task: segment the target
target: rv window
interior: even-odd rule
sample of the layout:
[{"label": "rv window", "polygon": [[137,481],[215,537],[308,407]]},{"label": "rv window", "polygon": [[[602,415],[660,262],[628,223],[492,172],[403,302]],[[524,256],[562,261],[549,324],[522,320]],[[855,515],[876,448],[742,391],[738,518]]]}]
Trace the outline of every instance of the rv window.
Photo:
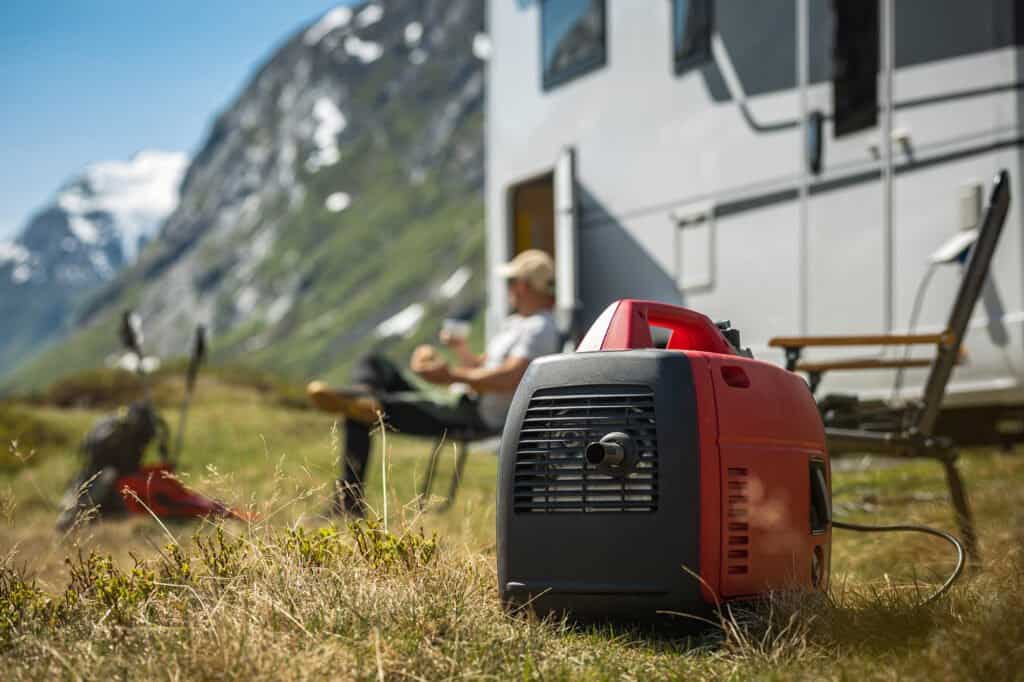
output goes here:
[{"label": "rv window", "polygon": [[876,126],[878,118],[879,24],[878,2],[848,2],[833,0],[834,24],[833,63],[833,97],[834,133],[836,137]]},{"label": "rv window", "polygon": [[543,88],[548,89],[601,66],[605,63],[606,53],[605,0],[543,0],[541,10]]},{"label": "rv window", "polygon": [[675,72],[678,74],[710,59],[712,23],[712,11],[711,0],[673,0],[673,41]]}]

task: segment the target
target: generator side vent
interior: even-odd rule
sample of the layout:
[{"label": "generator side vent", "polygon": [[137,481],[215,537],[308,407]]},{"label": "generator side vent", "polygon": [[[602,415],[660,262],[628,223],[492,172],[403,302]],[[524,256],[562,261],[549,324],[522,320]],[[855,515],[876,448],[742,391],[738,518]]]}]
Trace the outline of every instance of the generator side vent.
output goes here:
[{"label": "generator side vent", "polygon": [[730,575],[746,575],[749,571],[749,490],[748,469],[744,467],[728,467],[726,483],[727,491],[727,520],[726,572]]},{"label": "generator side vent", "polygon": [[[658,508],[658,463],[654,395],[650,387],[627,385],[549,387],[536,391],[531,398],[521,427],[514,470],[514,512],[521,513],[653,512]],[[625,475],[610,474],[587,462],[584,453],[586,446],[613,432],[626,433],[636,445],[636,461]]]}]

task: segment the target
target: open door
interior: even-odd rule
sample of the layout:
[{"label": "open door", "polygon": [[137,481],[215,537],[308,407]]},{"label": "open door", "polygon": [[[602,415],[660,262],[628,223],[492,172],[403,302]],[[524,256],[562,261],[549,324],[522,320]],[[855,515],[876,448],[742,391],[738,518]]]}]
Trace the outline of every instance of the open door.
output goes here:
[{"label": "open door", "polygon": [[560,154],[556,162],[554,171],[555,245],[556,301],[556,316],[561,331],[571,342],[579,335],[579,311],[580,307],[578,287],[578,213],[576,193],[575,154],[573,148],[566,148]]},{"label": "open door", "polygon": [[551,172],[516,185],[510,192],[512,233],[511,237],[512,256],[528,249],[540,249],[551,254],[555,264],[555,283],[556,317],[560,330],[567,339],[574,341],[579,335],[578,248],[578,227],[574,152],[570,147],[560,153]]}]

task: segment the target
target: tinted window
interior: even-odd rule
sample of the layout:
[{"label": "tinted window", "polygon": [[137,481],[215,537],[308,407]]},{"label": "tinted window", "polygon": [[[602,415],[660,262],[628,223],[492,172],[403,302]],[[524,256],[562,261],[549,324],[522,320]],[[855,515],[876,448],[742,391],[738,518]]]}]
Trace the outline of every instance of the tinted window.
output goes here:
[{"label": "tinted window", "polygon": [[878,2],[845,2],[841,0],[834,0],[833,94],[834,132],[836,137],[876,126],[878,119],[879,24]]},{"label": "tinted window", "polygon": [[711,0],[673,0],[673,32],[674,60],[676,73],[680,73],[710,58],[711,44],[712,17]]},{"label": "tinted window", "polygon": [[587,72],[604,64],[606,56],[605,0],[543,0],[541,17],[543,85],[546,89]]}]

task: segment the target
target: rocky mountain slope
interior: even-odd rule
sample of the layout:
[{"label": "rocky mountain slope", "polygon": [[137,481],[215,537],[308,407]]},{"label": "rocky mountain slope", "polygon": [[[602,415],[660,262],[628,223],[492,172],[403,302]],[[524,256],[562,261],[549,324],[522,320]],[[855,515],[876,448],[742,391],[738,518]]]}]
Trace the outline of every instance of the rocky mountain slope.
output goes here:
[{"label": "rocky mountain slope", "polygon": [[111,161],[92,164],[62,187],[50,203],[32,216],[15,240],[0,243],[0,332],[0,372],[11,367],[41,344],[66,332],[73,307],[87,295],[112,279],[127,265],[135,261],[140,248],[178,204],[178,189],[188,163],[185,154],[159,151],[142,151],[127,161]]},{"label": "rocky mountain slope", "polygon": [[123,307],[134,307],[144,319],[151,348],[161,354],[182,354],[196,322],[207,323],[213,338],[214,356],[264,366],[299,378],[319,373],[338,380],[358,354],[384,345],[399,353],[436,332],[438,318],[455,307],[482,298],[483,231],[480,192],[483,169],[482,103],[483,95],[483,4],[477,0],[396,0],[335,9],[287,40],[253,76],[237,99],[215,119],[206,140],[184,175],[180,204],[136,262],[76,311],[77,332],[15,373],[9,384],[36,384],[73,369],[97,364],[116,348],[116,319]]}]

